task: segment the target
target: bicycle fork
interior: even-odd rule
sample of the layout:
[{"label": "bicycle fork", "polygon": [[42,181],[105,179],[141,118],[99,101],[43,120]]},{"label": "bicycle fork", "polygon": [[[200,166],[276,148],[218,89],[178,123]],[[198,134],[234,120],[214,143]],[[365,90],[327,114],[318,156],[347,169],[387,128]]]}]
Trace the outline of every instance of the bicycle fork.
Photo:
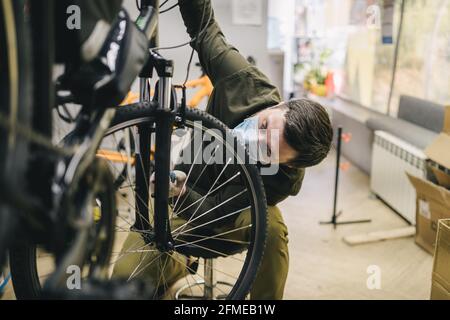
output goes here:
[{"label": "bicycle fork", "polygon": [[[152,52],[148,63],[157,71],[159,78],[157,96],[159,104],[156,110],[155,125],[155,151],[154,155],[155,165],[155,182],[154,205],[154,225],[152,229],[149,222],[145,217],[149,217],[149,213],[148,206],[149,202],[150,150],[150,140],[151,128],[138,127],[139,143],[136,166],[136,208],[138,212],[136,214],[136,221],[134,227],[138,230],[152,230],[151,237],[148,240],[155,243],[156,247],[161,251],[169,251],[173,250],[174,244],[171,234],[170,223],[168,211],[169,203],[169,188],[170,156],[171,138],[174,122],[174,114],[171,108],[173,65],[172,61],[163,59],[158,53]],[[151,76],[151,72],[141,79],[141,100],[149,98],[146,76]]]}]

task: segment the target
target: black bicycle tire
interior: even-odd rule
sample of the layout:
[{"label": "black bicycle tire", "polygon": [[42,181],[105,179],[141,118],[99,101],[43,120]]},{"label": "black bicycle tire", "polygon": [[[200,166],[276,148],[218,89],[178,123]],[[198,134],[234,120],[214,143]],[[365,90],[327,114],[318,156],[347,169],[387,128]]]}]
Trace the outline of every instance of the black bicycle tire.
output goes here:
[{"label": "black bicycle tire", "polygon": [[[119,174],[114,182],[114,187],[116,190],[120,188],[120,187],[129,177],[128,167],[126,166],[124,166],[123,170]],[[135,144],[133,139],[130,139],[130,149],[131,153],[134,153],[135,149]]]},{"label": "black bicycle tire", "polygon": [[[256,245],[259,246],[255,251],[257,256],[256,258],[256,262],[247,267],[248,269],[246,273],[247,275],[240,281],[244,282],[239,286],[243,289],[238,291],[233,298],[240,299],[244,299],[255,279],[264,251],[265,245],[265,241],[267,234],[267,216],[265,211],[264,213],[264,217],[258,217],[264,220],[260,225],[260,230],[256,230],[260,233],[263,233],[263,241],[258,241]],[[117,113],[110,126],[112,128],[120,124],[135,120],[138,118],[147,118],[147,121],[151,120],[153,114],[153,110],[139,105],[132,105],[132,106],[121,108],[120,112]],[[195,109],[190,108],[186,110],[186,119],[190,119],[194,121],[201,121],[208,128],[216,128],[224,132],[229,130],[226,125],[208,113]],[[257,197],[264,205],[266,208],[266,198],[262,180],[257,168],[255,165],[246,165],[245,167],[251,171],[252,178],[254,182],[253,184],[258,186]]]},{"label": "black bicycle tire", "polygon": [[[6,33],[10,32],[14,34],[14,39],[9,39],[7,47],[0,44],[6,51],[7,59],[14,57],[16,61],[17,73],[16,77],[17,103],[17,122],[23,127],[29,127],[32,120],[32,113],[33,71],[31,45],[31,31],[29,22],[24,16],[24,1],[11,1],[3,1],[0,6],[0,24],[5,23],[5,28],[1,27]],[[24,183],[28,164],[29,164],[29,143],[25,137],[16,134],[14,148],[8,150],[4,139],[8,139],[7,134],[2,137],[0,130],[0,179],[12,190],[19,192],[25,192],[26,184]],[[17,213],[12,213],[13,209],[0,204],[0,269],[3,265],[6,251],[11,241],[11,236],[17,222]],[[0,111],[3,115],[10,116],[10,108],[0,103]],[[1,63],[9,68],[6,72],[8,77],[11,70],[10,59],[6,64]],[[10,91],[13,84],[8,82],[7,87]],[[1,103],[7,100],[0,95]],[[6,15],[7,13],[11,19],[7,20]]]},{"label": "black bicycle tire", "polygon": [[[244,277],[240,281],[239,287],[232,298],[237,300],[244,299],[251,287],[255,279],[264,251],[267,232],[267,221],[266,198],[262,180],[255,165],[244,165],[249,170],[253,184],[256,190],[256,198],[259,202],[258,206],[263,208],[257,212],[259,221],[257,229],[256,243],[252,243],[252,257],[243,265],[246,269]],[[36,262],[36,247],[28,245],[22,245],[22,248],[16,247],[10,253],[11,272],[13,279],[22,279],[19,283],[13,282],[16,297],[20,299],[34,299],[39,298],[40,286]],[[109,131],[114,130],[123,130],[129,126],[154,120],[154,112],[150,109],[135,103],[135,105],[126,106],[119,109],[111,123]],[[221,121],[204,112],[194,109],[188,109],[186,112],[186,119],[202,121],[206,128],[216,128],[224,132],[229,130]]]}]

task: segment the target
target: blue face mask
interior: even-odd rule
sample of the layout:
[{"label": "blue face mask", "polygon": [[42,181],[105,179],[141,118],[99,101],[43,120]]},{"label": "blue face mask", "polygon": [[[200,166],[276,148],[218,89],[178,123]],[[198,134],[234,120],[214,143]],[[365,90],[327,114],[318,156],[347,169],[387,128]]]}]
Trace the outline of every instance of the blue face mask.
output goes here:
[{"label": "blue face mask", "polygon": [[238,140],[246,147],[249,153],[250,158],[256,161],[267,164],[271,161],[265,156],[264,157],[264,152],[260,151],[261,146],[259,143],[259,121],[258,116],[254,116],[246,119],[232,130],[236,136]]},{"label": "blue face mask", "polygon": [[259,117],[256,116],[246,119],[241,123],[233,129],[233,133],[235,134],[240,142],[247,146],[249,144],[258,140],[258,118]]}]

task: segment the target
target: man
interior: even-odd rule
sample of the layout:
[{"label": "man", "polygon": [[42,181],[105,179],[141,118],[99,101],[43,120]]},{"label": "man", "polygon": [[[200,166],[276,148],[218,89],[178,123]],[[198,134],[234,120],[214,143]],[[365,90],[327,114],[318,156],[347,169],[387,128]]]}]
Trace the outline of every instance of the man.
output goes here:
[{"label": "man", "polygon": [[[329,151],[332,139],[332,129],[328,115],[324,108],[316,103],[305,99],[282,102],[277,88],[269,82],[268,78],[242,56],[234,47],[227,43],[223,34],[214,18],[210,0],[179,0],[179,6],[188,34],[194,39],[193,46],[197,52],[202,66],[214,85],[214,89],[209,101],[207,111],[230,127],[238,131],[251,120],[263,132],[280,131],[279,139],[275,142],[279,151],[275,161],[279,164],[279,171],[274,175],[262,176],[265,188],[268,206],[268,231],[264,256],[250,294],[251,299],[282,299],[289,265],[287,230],[280,211],[276,205],[291,195],[296,195],[300,190],[306,167],[316,165],[324,159]],[[128,277],[139,263],[144,264],[137,255],[130,254],[119,261],[114,270],[114,277]],[[186,264],[166,260],[164,276],[168,283],[173,283],[187,274]],[[250,219],[249,210],[241,212],[234,222],[234,226],[245,225]],[[127,248],[139,242],[139,235],[130,234],[123,247]],[[148,279],[156,279],[162,275],[154,268],[145,271]],[[204,30],[198,35],[199,30]]]}]

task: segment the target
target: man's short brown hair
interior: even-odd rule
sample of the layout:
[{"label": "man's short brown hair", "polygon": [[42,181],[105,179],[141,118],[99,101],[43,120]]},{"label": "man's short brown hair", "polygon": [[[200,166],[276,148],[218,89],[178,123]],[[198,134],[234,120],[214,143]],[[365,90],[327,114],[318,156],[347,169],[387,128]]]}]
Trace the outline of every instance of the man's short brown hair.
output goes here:
[{"label": "man's short brown hair", "polygon": [[281,105],[280,108],[286,108],[285,121],[284,136],[288,144],[297,151],[297,156],[287,164],[294,167],[303,168],[310,167],[318,164],[326,157],[330,150],[333,137],[333,131],[328,113],[324,107],[318,103],[307,99],[293,99]]}]

